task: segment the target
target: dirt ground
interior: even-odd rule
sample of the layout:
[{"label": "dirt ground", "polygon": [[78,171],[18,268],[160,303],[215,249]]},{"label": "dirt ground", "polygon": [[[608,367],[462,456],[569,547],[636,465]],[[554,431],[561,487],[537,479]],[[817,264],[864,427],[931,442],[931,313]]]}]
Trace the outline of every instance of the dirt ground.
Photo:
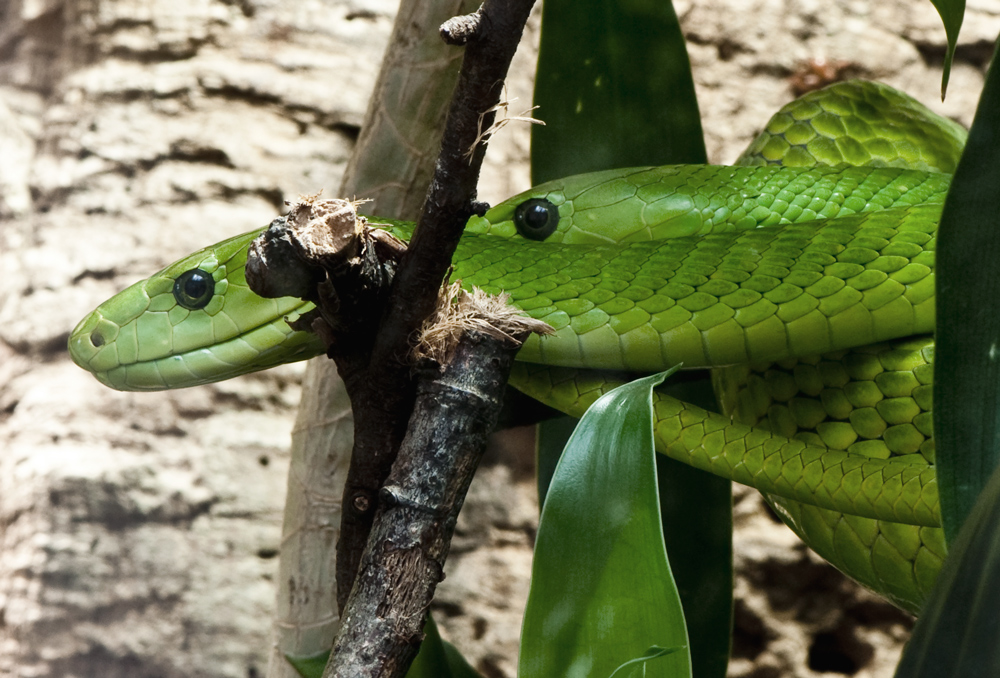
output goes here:
[{"label": "dirt ground", "polygon": [[[196,248],[267,223],[296,195],[336,190],[360,127],[396,9],[388,0],[0,0],[0,677],[255,678],[266,674],[291,430],[306,365],[292,365],[210,386],[161,393],[129,394],[110,391],[70,363],[65,346],[69,331],[86,312],[116,291]],[[694,70],[711,162],[731,163],[772,112],[791,98],[794,79],[826,67],[890,83],[968,126],[1000,23],[1000,0],[971,0],[947,100],[938,96],[945,33],[927,1],[676,0]],[[737,493],[735,548],[738,572],[733,677],[890,676],[912,620],[844,579],[768,516],[755,492]],[[434,611],[445,633],[487,678],[512,677],[537,517],[530,437],[523,431],[491,452],[469,495]],[[510,124],[491,147],[481,189],[481,198],[493,202],[528,187],[527,129]],[[523,102],[530,101],[534,28],[515,63],[509,90]]]}]

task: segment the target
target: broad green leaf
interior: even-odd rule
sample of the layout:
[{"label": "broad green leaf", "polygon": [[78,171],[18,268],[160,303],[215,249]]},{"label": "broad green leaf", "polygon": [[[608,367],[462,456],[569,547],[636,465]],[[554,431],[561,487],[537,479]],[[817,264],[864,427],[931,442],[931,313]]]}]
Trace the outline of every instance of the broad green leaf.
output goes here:
[{"label": "broad green leaf", "polygon": [[519,674],[520,678],[583,677],[605,678],[627,662],[645,656],[650,647],[684,647],[679,651],[642,664],[643,676],[690,676],[690,662],[683,614],[663,545],[654,467],[651,390],[666,375],[655,375],[621,386],[597,401],[580,422],[558,464],[543,509],[537,537],[530,592],[522,629]]},{"label": "broad green leaf", "polygon": [[1000,277],[996,273],[996,262],[1000,260],[1000,232],[995,219],[1000,210],[1000,67],[995,58],[989,70],[965,150],[955,172],[955,178],[945,204],[937,239],[936,268],[936,301],[937,315],[933,402],[936,461],[943,522],[947,539],[953,540],[1000,458]]},{"label": "broad green leaf", "polygon": [[[664,536],[675,580],[685,611],[694,673],[700,678],[726,675],[730,651],[732,619],[732,483],[661,455],[656,455],[656,466]],[[576,419],[565,417],[538,424],[537,455],[539,499],[542,506],[559,456],[572,434]],[[710,383],[706,381],[688,381],[678,386],[674,379],[668,387],[660,387],[673,395],[708,409],[715,405]]]},{"label": "broad green leaf", "polygon": [[[726,676],[731,647],[733,604],[732,513],[732,482],[684,464],[663,455],[657,455],[657,472],[665,541],[677,585],[685,611],[694,673],[699,678],[722,678]],[[679,373],[659,390],[712,412],[718,409],[710,378],[706,375],[700,378],[692,372]]]},{"label": "broad green leaf", "polygon": [[[407,678],[481,678],[480,674],[468,664],[457,649],[449,643],[442,640],[432,616],[428,615],[424,630],[425,636],[417,656],[406,673]],[[330,654],[329,650],[315,655],[305,656],[286,655],[287,660],[302,678],[321,678]]]},{"label": "broad green leaf", "polygon": [[950,546],[950,553],[905,649],[895,678],[940,678],[1000,675],[1000,627],[997,622],[1000,605],[1000,468],[994,473],[957,537]]},{"label": "broad green leaf", "polygon": [[966,4],[966,0],[931,0],[941,18],[945,28],[948,45],[943,67],[941,94],[944,100],[950,75],[951,68],[964,15]]},{"label": "broad green leaf", "polygon": [[536,183],[587,171],[631,166],[706,162],[701,124],[685,45],[672,4],[661,0],[546,0],[543,6],[542,33],[534,95],[535,115],[547,125],[532,127],[532,178]]}]

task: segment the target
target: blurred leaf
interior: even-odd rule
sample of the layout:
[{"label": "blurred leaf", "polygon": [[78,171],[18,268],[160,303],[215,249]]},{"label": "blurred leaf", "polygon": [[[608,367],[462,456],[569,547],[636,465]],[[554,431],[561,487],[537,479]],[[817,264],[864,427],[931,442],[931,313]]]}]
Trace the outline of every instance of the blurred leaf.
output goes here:
[{"label": "blurred leaf", "polygon": [[536,438],[536,469],[539,505],[541,509],[544,504],[545,498],[553,475],[561,454],[573,432],[578,420],[568,416],[544,421],[538,424]]},{"label": "blurred leaf", "polygon": [[286,655],[287,660],[302,678],[322,678],[322,674],[330,655],[330,651],[326,651],[315,655],[303,656]]},{"label": "blurred leaf", "polygon": [[461,654],[452,644],[442,640],[432,616],[429,614],[424,629],[425,637],[418,654],[407,673],[407,678],[481,678],[479,673],[470,666]]},{"label": "blurred leaf", "polygon": [[700,678],[722,678],[726,675],[731,647],[733,600],[732,529],[732,483],[662,455],[657,455],[656,464],[665,543],[685,612],[694,674]]},{"label": "blurred leaf", "polygon": [[[441,638],[432,616],[428,615],[424,630],[425,636],[417,656],[406,673],[407,678],[481,678],[480,674],[469,665],[455,647]],[[288,661],[302,678],[321,678],[330,654],[329,650],[315,655],[305,656],[297,656],[285,655]]]},{"label": "blurred leaf", "polygon": [[966,0],[930,0],[936,8],[944,25],[948,42],[948,46],[943,66],[941,94],[944,100],[958,38],[963,21],[966,4]]},{"label": "blurred leaf", "polygon": [[700,118],[685,44],[672,4],[661,0],[547,0],[543,5],[543,27],[533,104],[540,107],[533,113],[547,125],[532,127],[532,176],[535,184],[569,175],[608,168],[675,163],[704,163],[706,157]]},{"label": "blurred leaf", "polygon": [[690,662],[683,613],[663,545],[654,469],[651,389],[665,377],[663,373],[628,383],[597,400],[580,422],[560,460],[543,509],[537,539],[530,592],[522,630],[519,670],[520,678],[549,678],[553,676],[609,676],[625,662],[643,657],[651,646],[686,648],[642,665],[645,676],[690,676]]},{"label": "blurred leaf", "polygon": [[993,474],[961,531],[950,547],[950,553],[911,636],[895,674],[896,678],[956,678],[970,676],[1000,676],[1000,628],[996,622],[1000,607],[1000,468]]},{"label": "blurred leaf", "polygon": [[1000,233],[995,220],[1000,211],[1000,70],[995,57],[989,71],[965,150],[955,172],[955,178],[945,204],[937,238],[936,267],[936,303],[937,315],[933,401],[936,462],[944,529],[949,542],[954,538],[1000,459],[1000,278],[995,272],[996,262],[1000,260]]}]

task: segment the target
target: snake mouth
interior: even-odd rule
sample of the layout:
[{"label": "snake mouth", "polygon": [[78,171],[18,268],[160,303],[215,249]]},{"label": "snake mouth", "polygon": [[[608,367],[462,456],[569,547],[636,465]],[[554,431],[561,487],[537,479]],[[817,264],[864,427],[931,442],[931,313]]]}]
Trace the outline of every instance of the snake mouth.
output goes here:
[{"label": "snake mouth", "polygon": [[[314,334],[292,330],[285,321],[312,309],[312,304],[295,300],[296,305],[283,313],[218,342],[177,352],[166,350],[160,358],[138,359],[138,350],[129,345],[128,326],[123,328],[105,317],[99,308],[83,319],[71,333],[68,345],[70,356],[77,365],[90,372],[103,384],[120,391],[154,391],[205,384],[228,379],[243,373],[265,369],[284,363],[307,359],[323,353],[325,349]],[[160,341],[169,345],[168,338]]]}]

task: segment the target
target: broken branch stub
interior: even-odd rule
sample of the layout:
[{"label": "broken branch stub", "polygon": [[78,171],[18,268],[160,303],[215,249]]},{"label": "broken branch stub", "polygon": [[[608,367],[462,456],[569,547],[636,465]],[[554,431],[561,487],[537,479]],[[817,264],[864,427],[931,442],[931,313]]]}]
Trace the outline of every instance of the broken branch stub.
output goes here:
[{"label": "broken branch stub", "polygon": [[294,296],[314,303],[318,307],[290,325],[293,329],[316,332],[329,346],[337,338],[368,325],[372,332],[379,319],[379,313],[406,244],[385,231],[368,226],[366,218],[358,215],[356,209],[359,203],[337,199],[318,200],[318,195],[303,198],[292,206],[287,216],[274,220],[268,229],[250,245],[246,267],[246,279],[252,291],[267,298]]},{"label": "broken branch stub", "polygon": [[[394,276],[398,261],[408,245],[386,231],[369,226],[366,218],[357,214],[358,202],[336,199],[318,200],[318,196],[309,196],[293,204],[287,216],[275,219],[264,233],[251,243],[246,266],[247,283],[256,294],[270,298],[293,296],[315,303],[318,307],[290,325],[295,329],[315,332],[329,345],[335,342],[336,333],[355,329],[363,322],[378,321],[382,306],[376,302],[383,301]],[[448,364],[462,335],[467,332],[479,332],[519,344],[528,333],[550,334],[554,331],[545,323],[525,316],[510,304],[508,295],[491,296],[476,287],[470,294],[461,289],[460,281],[442,286],[433,314],[424,321],[411,357],[415,360],[433,360],[443,368]],[[361,303],[365,304],[363,313],[355,317],[350,310],[361,310]]]},{"label": "broken branch stub", "polygon": [[462,46],[478,37],[482,28],[482,6],[477,12],[466,15],[453,17],[443,23],[439,28],[439,32],[444,42],[450,45]]},{"label": "broken branch stub", "polygon": [[462,290],[460,280],[443,286],[438,298],[435,310],[425,321],[420,330],[418,341],[412,352],[415,361],[428,359],[437,362],[442,372],[450,362],[456,348],[463,335],[469,332],[479,332],[498,339],[505,339],[519,347],[530,333],[545,335],[553,334],[554,330],[546,323],[526,316],[518,309],[510,304],[508,294],[490,295],[478,287],[469,292]]}]

